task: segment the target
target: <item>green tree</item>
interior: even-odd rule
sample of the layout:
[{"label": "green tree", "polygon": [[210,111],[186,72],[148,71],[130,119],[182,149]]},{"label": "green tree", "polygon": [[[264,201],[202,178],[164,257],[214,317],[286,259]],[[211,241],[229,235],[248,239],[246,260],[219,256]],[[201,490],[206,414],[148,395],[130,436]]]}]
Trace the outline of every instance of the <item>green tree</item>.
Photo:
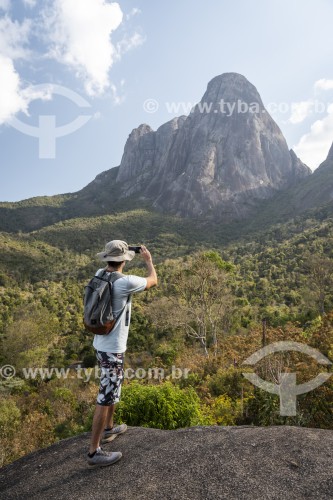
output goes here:
[{"label": "green tree", "polygon": [[333,285],[333,260],[324,255],[316,254],[314,255],[309,255],[306,260],[305,264],[305,268],[308,274],[308,286],[311,291],[314,294],[319,313],[323,315],[325,314],[325,306],[326,298]]},{"label": "green tree", "polygon": [[233,297],[230,287],[231,278],[234,268],[230,263],[224,262],[218,253],[211,251],[201,253],[181,264],[180,268],[171,274],[168,298],[164,297],[153,303],[149,310],[152,321],[163,327],[176,327],[184,329],[187,336],[199,341],[206,355],[208,355],[208,348],[212,346],[216,355],[219,335],[230,327],[233,309]]},{"label": "green tree", "polygon": [[50,350],[56,341],[60,332],[59,323],[57,317],[51,313],[46,308],[33,303],[32,304],[20,307],[16,312],[13,322],[6,328],[4,337],[2,341],[3,355],[6,362],[14,366],[17,373],[24,368],[46,366]]}]

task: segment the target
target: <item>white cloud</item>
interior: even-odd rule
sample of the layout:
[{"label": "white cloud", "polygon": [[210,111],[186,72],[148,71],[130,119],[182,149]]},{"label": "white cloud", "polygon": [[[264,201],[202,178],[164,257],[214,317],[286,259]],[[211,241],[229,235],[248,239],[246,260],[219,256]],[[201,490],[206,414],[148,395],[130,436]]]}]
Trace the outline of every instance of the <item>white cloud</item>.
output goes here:
[{"label": "white cloud", "polygon": [[333,103],[328,108],[328,115],[324,118],[313,123],[311,127],[310,132],[302,136],[299,142],[293,148],[296,154],[300,157],[303,162],[313,169],[317,168],[325,159],[333,141]]},{"label": "white cloud", "polygon": [[[75,70],[76,76],[82,79],[86,90],[89,95],[97,95],[109,90],[116,104],[120,104],[124,99],[122,81],[118,89],[109,79],[109,71],[115,61],[120,59],[121,54],[143,43],[143,37],[136,33],[132,36],[123,38],[117,48],[112,42],[110,36],[122,23],[123,15],[118,3],[110,3],[106,0],[80,0],[80,9],[76,0],[50,0],[44,4],[39,24],[29,19],[25,19],[21,22],[12,20],[8,13],[11,5],[9,0],[0,0],[0,11],[6,11],[0,17],[0,124],[8,123],[15,114],[22,112],[28,115],[30,102],[37,99],[47,100],[53,97],[45,90],[36,90],[36,86],[24,85],[16,68],[15,60],[20,59],[29,60],[33,54],[29,47],[33,27],[35,36],[39,37],[44,36],[44,43],[49,56]],[[37,0],[21,0],[28,7],[33,7],[37,4]],[[132,9],[132,15],[138,14],[138,9]]]},{"label": "white cloud", "polygon": [[126,16],[127,21],[128,20],[133,17],[141,13],[141,10],[138,8],[134,7]]},{"label": "white cloud", "polygon": [[[293,124],[297,124],[301,123],[309,116],[313,113],[321,113],[327,110],[327,102],[319,101],[312,98],[305,101],[296,102],[291,104],[291,115],[287,122]],[[322,91],[326,91],[333,90],[333,80],[325,79],[320,79],[315,82],[313,87],[315,94]]]},{"label": "white cloud", "polygon": [[31,21],[26,19],[21,24],[17,21],[13,21],[6,15],[0,19],[0,121],[0,125],[9,122],[13,116],[19,112],[23,112],[27,115],[30,102],[36,99],[51,99],[51,94],[45,89],[42,91],[36,90],[31,86],[27,86],[23,88],[20,76],[16,70],[14,65],[15,59],[28,59],[32,52],[27,48],[31,31]]},{"label": "white cloud", "polygon": [[8,11],[9,10],[11,5],[10,4],[10,0],[0,0],[0,10],[4,11]]},{"label": "white cloud", "polygon": [[34,8],[36,6],[37,2],[37,0],[23,0],[24,5],[30,8]]},{"label": "white cloud", "polygon": [[[125,100],[125,95],[120,93],[116,86],[112,83],[111,82],[110,87],[114,104],[117,105],[118,105],[122,104]],[[122,88],[122,85],[121,86]]]},{"label": "white cloud", "polygon": [[[17,112],[22,111],[27,113],[28,107],[31,97],[28,90],[22,93],[20,76],[15,69],[13,60],[25,58],[29,55],[29,51],[26,47],[29,37],[32,23],[28,20],[24,20],[21,24],[17,21],[13,21],[6,15],[0,19],[0,72],[1,76],[0,81],[0,125],[11,119]],[[0,5],[4,8],[4,2],[0,0]]]},{"label": "white cloud", "polygon": [[20,78],[14,67],[13,61],[9,58],[0,54],[0,72],[1,76],[0,83],[0,125],[9,122],[13,116],[19,112],[23,112],[28,115],[28,109],[30,102],[37,99],[48,100],[52,98],[52,91],[46,87],[42,90],[37,90],[32,86],[28,86],[22,89]]},{"label": "white cloud", "polygon": [[43,14],[46,32],[51,42],[50,56],[59,62],[75,69],[77,76],[84,80],[86,92],[91,96],[101,94],[110,86],[109,71],[117,57],[116,50],[111,41],[110,36],[121,24],[123,15],[118,3],[109,3],[105,0],[80,0],[80,9],[77,0],[57,0],[51,4],[53,10]]},{"label": "white cloud", "polygon": [[131,36],[126,36],[121,40],[117,44],[116,49],[117,47],[117,58],[121,58],[121,56],[130,50],[137,47],[141,45],[145,42],[145,38],[141,34],[136,32]]},{"label": "white cloud", "polygon": [[315,90],[332,90],[333,88],[333,80],[323,79],[319,79],[321,80],[316,81],[314,85]]},{"label": "white cloud", "polygon": [[27,57],[30,53],[28,49],[26,48],[31,30],[31,20],[25,19],[21,24],[17,21],[12,21],[7,15],[0,19],[0,54],[4,55],[12,59],[23,58]]},{"label": "white cloud", "polygon": [[0,124],[4,123],[12,117],[16,113],[21,110],[26,110],[26,104],[23,98],[21,97],[19,92],[20,88],[20,80],[19,76],[15,70],[12,60],[10,58],[0,55],[0,70],[1,74],[0,85]]},{"label": "white cloud", "polygon": [[291,115],[288,121],[293,124],[297,124],[303,122],[311,113],[313,109],[314,103],[314,102],[311,98],[310,100],[298,102],[296,103],[292,103],[291,110]]}]

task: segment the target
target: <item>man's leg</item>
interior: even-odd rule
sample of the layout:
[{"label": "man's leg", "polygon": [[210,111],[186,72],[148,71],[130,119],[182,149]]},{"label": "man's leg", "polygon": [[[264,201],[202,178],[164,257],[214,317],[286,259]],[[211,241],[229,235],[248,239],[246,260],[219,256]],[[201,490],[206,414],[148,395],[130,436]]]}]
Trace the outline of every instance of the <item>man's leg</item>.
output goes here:
[{"label": "man's leg", "polygon": [[113,420],[115,409],[115,404],[113,404],[107,407],[108,411],[106,416],[105,427],[105,428],[110,429],[112,428],[114,423]]},{"label": "man's leg", "polygon": [[[121,385],[124,378],[123,363],[124,353],[110,353],[97,351],[97,358],[101,367],[101,383],[97,400],[98,404],[96,406],[93,423],[92,435],[90,449],[91,454],[99,447],[101,441],[103,443],[111,441],[118,435],[126,431],[128,427],[124,424],[116,427],[112,430],[114,424],[113,420],[115,409],[115,403],[120,401]],[[103,433],[107,427],[108,431]]]},{"label": "man's leg", "polygon": [[91,442],[87,460],[90,467],[96,467],[107,466],[111,465],[115,463],[122,458],[122,452],[106,452],[99,447],[99,444],[102,431],[103,431],[108,411],[108,406],[102,405],[97,404],[95,410],[93,421]]},{"label": "man's leg", "polygon": [[105,427],[106,421],[110,406],[103,406],[97,404],[95,408],[94,419],[93,417],[92,433],[89,451],[90,454],[94,453],[99,446],[102,433]]},{"label": "man's leg", "polygon": [[102,438],[101,443],[106,443],[111,441],[117,436],[124,433],[127,429],[127,425],[125,423],[114,426],[114,422],[113,417],[115,408],[115,404],[114,404],[109,407],[109,410],[106,418],[106,422],[105,429],[102,435]]}]

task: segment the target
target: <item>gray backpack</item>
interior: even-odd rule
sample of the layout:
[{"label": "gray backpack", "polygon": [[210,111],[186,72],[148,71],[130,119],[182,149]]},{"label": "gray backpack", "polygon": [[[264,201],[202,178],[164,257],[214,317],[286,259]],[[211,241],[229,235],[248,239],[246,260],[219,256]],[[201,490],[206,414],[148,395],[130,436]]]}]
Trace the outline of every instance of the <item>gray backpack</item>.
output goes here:
[{"label": "gray backpack", "polygon": [[111,332],[115,325],[117,320],[121,315],[126,306],[123,309],[118,317],[114,317],[112,309],[112,293],[113,283],[124,275],[117,272],[112,272],[110,278],[104,270],[97,275],[93,277],[85,287],[84,304],[84,322],[86,329],[95,334],[100,335],[105,335]]}]

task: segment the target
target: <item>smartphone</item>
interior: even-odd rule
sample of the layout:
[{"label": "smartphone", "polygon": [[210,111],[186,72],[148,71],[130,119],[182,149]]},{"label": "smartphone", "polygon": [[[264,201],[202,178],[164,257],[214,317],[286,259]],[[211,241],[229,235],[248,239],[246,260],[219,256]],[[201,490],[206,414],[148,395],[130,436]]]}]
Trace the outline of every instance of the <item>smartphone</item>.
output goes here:
[{"label": "smartphone", "polygon": [[141,247],[142,246],[130,246],[128,247],[130,251],[134,251],[136,253],[140,253]]}]

